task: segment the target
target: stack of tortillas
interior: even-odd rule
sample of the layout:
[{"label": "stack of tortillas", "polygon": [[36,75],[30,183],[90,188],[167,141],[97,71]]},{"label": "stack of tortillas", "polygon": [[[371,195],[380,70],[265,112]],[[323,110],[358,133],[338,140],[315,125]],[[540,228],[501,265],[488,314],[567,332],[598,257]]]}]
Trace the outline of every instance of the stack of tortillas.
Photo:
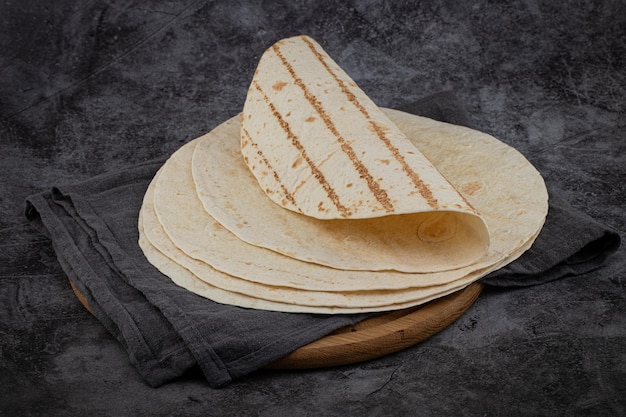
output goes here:
[{"label": "stack of tortillas", "polygon": [[139,216],[140,245],[149,261],[180,286],[217,302],[252,308],[290,312],[343,313],[393,310],[418,305],[458,290],[514,260],[530,247],[543,225],[548,208],[546,187],[540,175],[520,153],[485,133],[392,110],[378,108],[312,38],[301,36],[280,41],[264,52],[252,81],[242,114],[228,120],[209,133],[184,145],[166,162],[150,184]]}]

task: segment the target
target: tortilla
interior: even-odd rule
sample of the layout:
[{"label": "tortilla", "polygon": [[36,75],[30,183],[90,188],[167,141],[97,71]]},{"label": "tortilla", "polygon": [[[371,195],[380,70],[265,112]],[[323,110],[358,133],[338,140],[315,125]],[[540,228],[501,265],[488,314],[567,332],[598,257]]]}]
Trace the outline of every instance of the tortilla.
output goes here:
[{"label": "tortilla", "polygon": [[278,41],[262,55],[244,103],[241,127],[241,153],[249,168],[268,197],[282,207],[319,219],[353,219],[445,210],[476,216],[476,212],[378,107],[330,57],[314,40],[306,36],[298,36]]},{"label": "tortilla", "polygon": [[[248,307],[285,311],[307,311],[343,313],[361,311],[380,311],[417,305],[469,284],[495,269],[513,260],[531,245],[543,222],[536,223],[536,231],[517,246],[513,237],[522,239],[520,222],[529,222],[546,207],[533,200],[518,206],[518,213],[527,212],[531,218],[510,219],[507,223],[487,210],[487,218],[493,228],[509,238],[493,240],[502,243],[497,249],[511,253],[507,259],[494,257],[481,269],[478,264],[458,270],[431,274],[406,274],[395,272],[343,271],[295,260],[272,251],[246,244],[225,229],[204,211],[196,193],[191,172],[192,156],[200,143],[213,137],[211,133],[182,146],[164,165],[149,187],[142,209],[145,234],[155,247],[170,258],[168,263],[173,262],[193,277],[209,285],[210,290],[203,286],[203,295],[218,301],[228,298],[228,303]],[[417,117],[398,112],[388,112],[400,126],[417,139],[421,138],[427,143],[433,135],[432,129],[436,128],[440,131],[438,143],[429,145],[442,153],[434,159],[455,166],[459,160],[454,154],[478,139],[470,135],[460,136],[455,128],[446,133],[441,126]],[[502,198],[496,202],[487,190],[500,184],[487,176],[481,183],[481,197],[474,202],[479,206],[489,205],[502,211],[507,202],[516,204],[525,191],[513,186],[508,195],[496,189]],[[482,144],[478,147],[483,149],[467,159],[466,164],[492,156],[506,155],[510,148],[492,139],[491,146]],[[507,156],[511,164],[500,164],[503,170],[513,169],[522,175],[524,179],[533,183],[533,176],[528,174],[530,164],[514,154]],[[230,273],[224,275],[210,265],[218,265]],[[469,197],[475,198],[479,182],[474,181],[473,192]],[[380,288],[394,288],[401,291],[371,291]],[[311,291],[289,291],[295,282],[297,289]],[[183,283],[185,287],[197,288],[197,284]],[[177,269],[158,264],[161,269]],[[492,167],[483,165],[486,173]],[[504,176],[514,182],[515,176]],[[171,277],[177,284],[182,279]],[[492,252],[493,257],[503,252]]]},{"label": "tortilla", "polygon": [[397,310],[407,308],[425,303],[444,296],[464,288],[452,289],[443,293],[434,295],[422,301],[381,307],[357,308],[315,307],[269,301],[223,290],[209,284],[195,276],[192,272],[166,256],[152,245],[145,235],[141,234],[139,244],[147,258],[157,269],[172,280],[175,284],[200,296],[222,304],[232,305],[245,308],[294,313],[331,314],[348,314]]},{"label": "tortilla", "polygon": [[210,138],[210,134],[184,145],[171,157],[161,169],[155,181],[154,190],[155,196],[154,207],[160,226],[153,227],[162,227],[174,244],[189,256],[206,263],[218,270],[231,275],[267,285],[317,291],[339,291],[392,290],[415,287],[423,287],[443,284],[462,277],[477,268],[466,268],[443,273],[421,274],[413,274],[388,271],[384,274],[368,271],[358,271],[340,270],[298,260],[261,247],[250,245],[236,237],[207,213],[197,195],[191,171],[192,156],[197,145],[205,138]]},{"label": "tortilla", "polygon": [[[485,271],[475,271],[459,280],[445,285],[402,291],[362,291],[330,293],[332,292],[301,291],[284,288],[253,284],[244,285],[235,277],[224,274],[197,260],[193,259],[177,248],[162,229],[153,210],[155,185],[164,171],[163,168],[150,185],[146,193],[139,217],[139,245],[150,262],[176,284],[190,291],[219,303],[243,307],[276,311],[327,314],[340,314],[396,310],[422,304],[461,289],[481,276],[501,265],[495,265]],[[534,237],[512,257],[502,263],[508,263],[528,248],[534,242]],[[388,274],[379,272],[382,278]],[[242,289],[250,294],[238,292]],[[221,285],[229,289],[220,288]]]},{"label": "tortilla", "polygon": [[396,291],[366,291],[344,292],[304,291],[252,283],[222,273],[201,262],[190,257],[175,246],[162,229],[153,208],[155,185],[164,171],[164,166],[150,185],[145,195],[139,218],[140,246],[151,263],[178,285],[204,297],[220,303],[252,308],[288,312],[303,312],[325,314],[339,314],[396,310],[422,304],[459,290],[489,271],[476,271],[457,281],[448,283],[444,285]]},{"label": "tortilla", "polygon": [[548,209],[546,188],[539,173],[519,152],[485,133],[391,110],[378,108],[311,38],[298,36],[278,43],[265,52],[255,73],[242,115],[236,116],[175,152],[153,179],[145,195],[139,218],[140,245],[148,260],[179,286],[220,303],[278,311],[334,314],[394,310],[418,305],[458,290],[516,259],[531,246],[543,226]]},{"label": "tortilla", "polygon": [[350,270],[392,270],[415,273],[443,272],[461,268],[480,269],[495,263],[512,253],[540,228],[547,212],[547,193],[541,176],[520,153],[489,135],[477,131],[391,110],[383,110],[390,117],[437,167],[440,171],[480,213],[490,232],[490,246],[481,256],[467,266],[456,257],[465,250],[468,241],[427,242],[413,238],[420,229],[408,215],[356,220],[319,220],[281,208],[266,197],[243,162],[238,147],[239,116],[227,121],[200,139],[192,158],[192,171],[197,193],[206,211],[216,220],[243,241],[307,262]]},{"label": "tortilla", "polygon": [[[253,308],[295,312],[340,313],[393,310],[418,305],[463,287],[519,256],[533,241],[543,222],[536,223],[536,232],[523,244],[515,245],[515,237],[521,239],[522,222],[529,222],[541,209],[541,204],[518,205],[518,215],[525,211],[530,217],[511,218],[508,222],[494,215],[493,228],[508,238],[494,240],[501,243],[498,249],[512,252],[507,260],[495,257],[503,252],[493,252],[492,256],[500,261],[481,269],[476,265],[459,270],[430,274],[406,274],[394,272],[343,271],[295,260],[269,250],[246,244],[227,231],[204,211],[196,193],[191,172],[191,158],[200,142],[212,138],[210,134],[181,147],[164,165],[149,187],[142,208],[142,239],[152,242],[150,247],[144,242],[142,248],[149,260],[179,285],[215,301]],[[513,194],[501,194],[503,199],[495,201],[487,190],[500,184],[486,178],[480,184],[475,181],[472,189],[477,205],[503,203],[516,204],[524,191],[512,186]],[[437,157],[454,165],[458,159],[449,155],[469,145],[475,138],[444,134],[440,126],[434,124],[441,132],[437,146],[431,145],[439,151],[455,143],[448,151],[443,150]],[[412,116],[403,121],[403,114],[399,113],[396,118],[399,125],[414,137],[431,138],[433,126],[426,121]],[[508,153],[507,146],[483,146],[481,152],[468,159],[467,163],[476,160],[482,161],[493,151],[497,156]],[[528,169],[528,163],[509,156],[520,164],[500,165],[504,169],[513,169],[522,174]],[[220,272],[210,266],[217,261],[223,267],[239,266],[233,271],[247,279]],[[399,287],[397,291],[377,291],[367,290],[378,286]],[[298,281],[299,292],[281,284]],[[177,246],[184,248],[196,257],[190,256]],[[524,180],[531,180],[533,176],[523,175]],[[487,211],[487,219],[491,222],[492,214]],[[421,128],[412,127],[418,120]],[[175,235],[176,245],[169,237]],[[508,175],[511,181],[517,177]]]},{"label": "tortilla", "polygon": [[200,280],[219,290],[228,292],[232,298],[235,294],[254,298],[258,307],[259,299],[272,302],[268,307],[275,308],[273,302],[312,307],[355,308],[360,310],[365,308],[369,311],[380,309],[397,308],[419,304],[425,300],[429,300],[441,294],[454,291],[467,285],[467,279],[456,282],[450,282],[442,285],[392,291],[368,291],[360,290],[352,292],[342,291],[310,291],[256,283],[219,272],[206,263],[192,258],[176,247],[161,227],[153,208],[154,200],[154,185],[162,173],[159,173],[146,192],[140,214],[142,226],[142,235],[157,250],[178,265],[190,271],[196,279]]},{"label": "tortilla", "polygon": [[[166,162],[155,182],[155,209],[161,225],[175,245],[191,257],[206,263],[218,270],[233,276],[268,285],[318,291],[394,290],[398,289],[438,285],[456,280],[478,269],[483,269],[501,260],[505,254],[515,252],[516,244],[513,240],[506,240],[492,246],[481,262],[469,267],[439,273],[413,274],[386,271],[382,274],[365,271],[345,271],[299,261],[263,248],[247,244],[224,228],[204,210],[195,190],[191,172],[191,156],[200,140],[211,140],[213,132],[183,146]],[[517,237],[507,232],[507,227],[519,227],[514,221],[495,223],[490,207],[499,208],[490,204],[483,208],[493,229],[512,238]],[[439,148],[470,146],[468,141],[460,141],[458,134],[440,138]],[[427,122],[413,116],[401,121],[403,113],[396,112],[394,118],[408,130],[410,125],[419,121],[422,125],[428,126]],[[531,214],[541,214],[541,205],[531,200],[528,205],[518,206]],[[493,144],[483,151],[496,156],[508,151],[506,146]],[[455,165],[455,159],[448,159],[445,153],[436,159],[444,165],[448,162]],[[532,185],[532,177],[516,165],[515,169]],[[525,242],[531,235],[518,234],[519,244]],[[515,203],[524,196],[520,193],[515,198],[503,196]],[[484,189],[495,186],[486,179],[482,182]],[[492,165],[486,165],[485,170],[493,169]],[[503,164],[501,169],[508,169],[509,165]],[[468,168],[463,164],[461,171]],[[514,192],[519,188],[511,187]],[[489,192],[483,190],[482,195]]]},{"label": "tortilla", "polygon": [[[311,38],[300,36],[277,42],[264,53],[259,63],[245,102],[241,125],[241,154],[263,193],[281,207],[300,215],[301,223],[311,223],[302,230],[317,229],[316,241],[304,246],[302,240],[296,243],[303,250],[292,252],[290,245],[256,235],[257,230],[247,227],[246,223],[235,224],[230,210],[222,205],[224,196],[214,192],[205,193],[203,187],[198,190],[208,212],[242,240],[306,261],[346,270],[393,270],[422,273],[454,269],[471,264],[485,252],[489,243],[489,234],[484,221],[471,206],[370,99],[355,84]],[[213,160],[200,160],[194,166],[200,177],[198,182],[216,191],[215,183],[224,183],[222,173]],[[222,142],[206,142],[205,155],[220,155],[233,149],[209,149],[221,146]]]}]

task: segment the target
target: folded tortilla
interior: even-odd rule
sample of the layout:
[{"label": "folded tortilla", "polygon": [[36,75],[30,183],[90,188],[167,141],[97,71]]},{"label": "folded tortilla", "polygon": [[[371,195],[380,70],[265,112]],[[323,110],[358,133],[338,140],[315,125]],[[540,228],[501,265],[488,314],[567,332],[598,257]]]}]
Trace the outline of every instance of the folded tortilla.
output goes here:
[{"label": "folded tortilla", "polygon": [[[482,255],[489,245],[489,235],[485,222],[467,201],[330,57],[314,40],[303,35],[279,41],[267,50],[260,60],[245,101],[241,125],[241,155],[266,196],[281,207],[305,216],[302,223],[314,224],[322,239],[304,247],[296,238],[303,251],[292,251],[289,243],[284,244],[258,236],[254,230],[232,224],[233,217],[219,212],[214,193],[202,197],[207,209],[217,220],[243,240],[305,261],[318,263],[340,269],[379,270],[391,269],[406,272],[428,272],[458,268],[472,263]],[[339,246],[353,248],[337,256]],[[218,181],[223,172],[215,171],[211,179]],[[362,259],[362,254],[375,253],[372,258]],[[226,150],[208,149],[206,153]]]},{"label": "folded tortilla", "polygon": [[241,127],[241,150],[244,160],[267,196],[282,207],[319,219],[359,219],[420,212],[451,210],[455,212],[477,215],[471,206],[388,118],[312,38],[299,36],[279,41],[266,51],[260,60],[244,104]]}]

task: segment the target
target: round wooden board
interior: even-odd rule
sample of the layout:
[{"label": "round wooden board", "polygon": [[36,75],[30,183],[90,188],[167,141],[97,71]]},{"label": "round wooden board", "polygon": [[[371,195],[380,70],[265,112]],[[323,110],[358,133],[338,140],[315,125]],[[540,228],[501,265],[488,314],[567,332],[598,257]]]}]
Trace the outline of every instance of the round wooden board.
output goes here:
[{"label": "round wooden board", "polygon": [[[483,284],[476,282],[454,293],[417,307],[385,313],[353,325],[342,328],[320,339],[298,349],[266,367],[273,369],[302,369],[317,368],[350,364],[373,359],[393,353],[422,342],[450,325],[466,311],[475,301],[483,289]],[[87,301],[70,280],[71,288],[85,308],[91,312]]]}]

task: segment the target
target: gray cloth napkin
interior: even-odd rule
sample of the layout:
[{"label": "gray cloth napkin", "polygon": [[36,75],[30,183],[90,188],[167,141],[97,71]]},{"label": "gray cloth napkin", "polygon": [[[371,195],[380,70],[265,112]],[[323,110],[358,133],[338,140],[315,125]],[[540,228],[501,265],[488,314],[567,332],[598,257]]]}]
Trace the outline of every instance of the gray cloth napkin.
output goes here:
[{"label": "gray cloth napkin", "polygon": [[137,219],[143,196],[151,179],[162,164],[160,160],[99,176],[79,184],[60,187],[28,197],[27,216],[39,229],[50,237],[59,261],[69,278],[84,296],[93,313],[127,350],[131,361],[149,385],[157,386],[178,377],[197,363],[211,386],[218,386],[251,372],[280,358],[301,346],[320,338],[336,329],[362,320],[366,315],[347,315],[331,316],[308,314],[290,314],[246,309],[214,303],[177,286],[148,263],[138,245]]},{"label": "gray cloth napkin", "polygon": [[[152,386],[157,386],[180,377],[187,371],[198,366],[211,386],[217,387],[260,368],[304,345],[322,337],[338,328],[358,322],[369,316],[364,314],[340,315],[293,314],[253,310],[218,304],[178,287],[147,262],[138,245],[137,219],[143,196],[149,183],[165,160],[161,159],[98,176],[78,184],[61,186],[27,198],[26,215],[33,225],[50,238],[60,264],[70,279],[86,298],[92,312],[119,341],[128,353],[130,360],[147,383]],[[497,286],[531,285],[573,274],[581,274],[600,266],[619,245],[619,235],[577,212],[559,199],[555,206],[551,200],[549,219],[535,246],[512,265],[485,278],[484,282]],[[450,92],[434,95],[400,109],[455,124],[471,125],[464,109]]]}]

